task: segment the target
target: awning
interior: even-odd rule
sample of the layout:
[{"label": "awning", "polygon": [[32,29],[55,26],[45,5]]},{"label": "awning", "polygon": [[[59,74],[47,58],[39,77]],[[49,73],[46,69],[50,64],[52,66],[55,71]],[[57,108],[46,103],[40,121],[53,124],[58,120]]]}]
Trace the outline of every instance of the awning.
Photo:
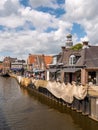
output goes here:
[{"label": "awning", "polygon": [[49,72],[57,72],[61,70],[54,68],[53,69],[49,69]]},{"label": "awning", "polygon": [[63,71],[67,73],[71,73],[69,72],[74,73],[78,71],[82,69],[80,68],[65,68],[61,71]]},{"label": "awning", "polygon": [[54,69],[49,69],[49,72],[56,72],[56,69],[52,68]]},{"label": "awning", "polygon": [[15,71],[19,71],[23,68],[11,68],[11,70]]},{"label": "awning", "polygon": [[37,73],[38,72],[44,72],[44,70],[33,70],[33,72]]}]

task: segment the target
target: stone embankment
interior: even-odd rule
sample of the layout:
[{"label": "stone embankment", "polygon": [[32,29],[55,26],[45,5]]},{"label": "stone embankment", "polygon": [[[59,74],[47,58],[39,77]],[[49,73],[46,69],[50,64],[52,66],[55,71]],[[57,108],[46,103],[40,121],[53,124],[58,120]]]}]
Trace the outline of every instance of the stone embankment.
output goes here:
[{"label": "stone embankment", "polygon": [[14,75],[10,75],[13,77],[17,79],[18,83],[22,86],[26,88],[29,88],[43,94],[48,97],[61,103],[64,105],[65,104],[78,112],[80,112],[85,115],[87,115],[91,118],[98,121],[98,97],[98,86],[90,85],[92,86],[84,85],[76,85],[75,82],[72,82],[72,84],[68,83],[68,84],[56,82],[55,80],[54,82],[43,80],[38,80],[31,78]]}]

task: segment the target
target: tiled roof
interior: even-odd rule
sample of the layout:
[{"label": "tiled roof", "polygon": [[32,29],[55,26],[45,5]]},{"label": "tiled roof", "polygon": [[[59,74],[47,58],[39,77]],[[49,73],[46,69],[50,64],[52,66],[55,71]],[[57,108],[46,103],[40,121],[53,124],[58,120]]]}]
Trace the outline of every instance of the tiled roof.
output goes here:
[{"label": "tiled roof", "polygon": [[63,52],[59,54],[61,55],[58,61],[58,63],[62,63],[67,66],[69,65],[69,58],[71,55],[80,56],[81,56],[80,51],[76,51],[68,49]]},{"label": "tiled roof", "polygon": [[88,48],[82,49],[79,51],[75,51],[68,49],[70,50],[65,50],[65,51],[60,53],[59,56],[58,63],[62,63],[65,65],[63,66],[68,66],[69,64],[69,59],[70,55],[71,55],[75,54],[73,55],[78,56],[80,57],[75,65],[78,66],[86,66],[87,68],[92,67],[98,67],[98,46],[91,46]]},{"label": "tiled roof", "polygon": [[35,62],[35,55],[29,55],[28,59],[28,63],[31,64]]},{"label": "tiled roof", "polygon": [[91,47],[85,50],[85,60],[84,58],[85,63],[87,66],[88,67],[98,67],[98,46],[91,46]]},{"label": "tiled roof", "polygon": [[51,56],[44,56],[44,60],[47,67],[49,67],[47,65],[52,63],[53,57]]},{"label": "tiled roof", "polygon": [[44,63],[45,67],[46,66],[51,63],[52,63],[52,61],[53,57],[51,56],[39,55],[35,55],[31,54],[33,55],[29,55],[28,59],[28,63],[31,64],[35,63],[36,62],[40,62],[38,64]]}]

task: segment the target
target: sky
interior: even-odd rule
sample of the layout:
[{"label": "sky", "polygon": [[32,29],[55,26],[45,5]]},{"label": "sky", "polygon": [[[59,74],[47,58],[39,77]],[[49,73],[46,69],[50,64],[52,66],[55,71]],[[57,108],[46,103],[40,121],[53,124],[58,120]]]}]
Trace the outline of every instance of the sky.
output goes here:
[{"label": "sky", "polygon": [[98,4],[97,0],[0,0],[0,60],[7,56],[14,57],[12,58],[16,57],[20,59],[25,59],[27,58],[29,54],[38,54],[53,55],[58,54],[61,50],[61,46],[65,46],[66,42],[66,35],[70,33],[72,34],[73,44],[79,43],[83,41],[84,39],[88,39],[90,45],[97,45],[98,43],[98,14],[97,12]]}]

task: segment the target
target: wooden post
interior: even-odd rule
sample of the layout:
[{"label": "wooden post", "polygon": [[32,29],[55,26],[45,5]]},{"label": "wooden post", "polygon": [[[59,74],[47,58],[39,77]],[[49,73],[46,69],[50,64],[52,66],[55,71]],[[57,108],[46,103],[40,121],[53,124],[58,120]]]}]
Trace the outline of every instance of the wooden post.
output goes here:
[{"label": "wooden post", "polygon": [[98,85],[98,70],[96,73],[96,85]]},{"label": "wooden post", "polygon": [[64,71],[61,71],[61,82],[64,82]]},{"label": "wooden post", "polygon": [[89,97],[85,97],[85,98],[82,102],[82,114],[85,115],[89,115],[90,111],[90,104]]},{"label": "wooden post", "polygon": [[84,86],[88,81],[88,71],[87,73],[86,69],[81,69],[81,82]]}]

